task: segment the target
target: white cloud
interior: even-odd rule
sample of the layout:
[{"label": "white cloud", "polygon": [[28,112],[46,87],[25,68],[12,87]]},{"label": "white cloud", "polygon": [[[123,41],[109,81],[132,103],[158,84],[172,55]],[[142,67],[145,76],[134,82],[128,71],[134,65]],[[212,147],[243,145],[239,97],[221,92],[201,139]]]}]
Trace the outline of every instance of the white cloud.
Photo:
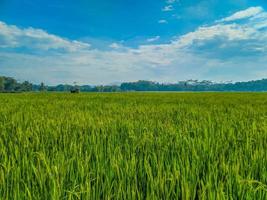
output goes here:
[{"label": "white cloud", "polygon": [[237,12],[234,14],[219,21],[223,22],[227,22],[232,21],[239,20],[255,16],[260,13],[264,11],[262,7],[252,7],[248,8],[248,9]]},{"label": "white cloud", "polygon": [[112,43],[109,47],[113,49],[117,49],[121,48],[121,45],[117,43]]},{"label": "white cloud", "polygon": [[167,24],[169,22],[166,20],[162,19],[157,22],[160,24]]},{"label": "white cloud", "polygon": [[[194,31],[177,37],[168,43],[162,44],[148,44],[139,46],[135,48],[126,47],[119,43],[112,43],[109,50],[105,50],[93,49],[86,43],[64,39],[58,36],[52,35],[42,30],[30,28],[26,29],[22,29],[15,26],[11,26],[4,23],[0,23],[0,72],[9,75],[17,77],[23,80],[28,79],[37,82],[44,81],[49,84],[66,83],[71,83],[76,80],[79,84],[105,84],[117,81],[134,81],[140,79],[174,82],[174,81],[192,78],[197,79],[228,80],[244,80],[257,78],[261,78],[261,72],[266,75],[267,49],[267,30],[261,27],[267,27],[267,12],[261,11],[259,14],[247,16],[246,21],[241,23],[230,21],[226,23],[222,20],[208,26],[204,26],[200,27]],[[160,39],[160,35],[147,39],[147,42],[152,42]],[[21,53],[16,50],[22,47],[28,48],[28,51]],[[33,54],[30,52],[41,51],[41,54]]]},{"label": "white cloud", "polygon": [[172,4],[178,1],[179,0],[167,0],[166,3],[168,4]]},{"label": "white cloud", "polygon": [[87,49],[91,46],[90,45],[86,43],[75,41],[70,41],[57,36],[52,34],[49,34],[43,30],[39,29],[29,28],[25,29],[21,29],[15,26],[5,24],[5,23],[0,21],[0,47],[9,48],[26,48],[42,50],[56,49],[60,49],[68,51],[74,51],[78,50]]},{"label": "white cloud", "polygon": [[215,38],[222,38],[225,40],[233,41],[242,40],[246,40],[252,38],[257,32],[256,30],[250,27],[246,26],[242,26],[235,24],[231,24],[225,25],[221,24],[217,24],[217,25],[205,27],[201,27],[196,30],[197,31],[191,32],[182,36],[177,40],[172,43],[174,43],[180,47],[184,47],[193,45],[197,43],[200,44],[203,42],[214,39]]},{"label": "white cloud", "polygon": [[164,12],[173,11],[174,9],[172,5],[168,5],[166,6],[161,10]]},{"label": "white cloud", "polygon": [[149,38],[148,37],[147,42],[154,42],[159,40],[160,38],[160,36],[154,36],[156,37]]}]

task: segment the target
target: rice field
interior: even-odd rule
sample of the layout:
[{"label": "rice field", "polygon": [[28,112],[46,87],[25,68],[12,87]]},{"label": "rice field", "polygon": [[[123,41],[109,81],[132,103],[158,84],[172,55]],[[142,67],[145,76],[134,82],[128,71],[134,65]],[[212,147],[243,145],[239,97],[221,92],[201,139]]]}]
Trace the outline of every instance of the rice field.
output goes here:
[{"label": "rice field", "polygon": [[267,93],[111,93],[107,94],[95,93],[86,94],[46,93],[26,93],[24,94],[0,94],[0,200],[39,199],[43,200],[100,199],[122,199],[126,200],[137,199],[179,199],[183,200],[204,199],[246,199],[267,200]]}]

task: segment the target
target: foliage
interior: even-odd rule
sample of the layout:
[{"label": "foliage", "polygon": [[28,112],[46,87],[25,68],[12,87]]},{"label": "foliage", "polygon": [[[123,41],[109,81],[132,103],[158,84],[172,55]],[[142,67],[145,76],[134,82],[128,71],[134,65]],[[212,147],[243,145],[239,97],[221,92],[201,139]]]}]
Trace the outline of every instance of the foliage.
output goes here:
[{"label": "foliage", "polygon": [[0,92],[21,92],[32,91],[33,89],[33,84],[27,81],[25,81],[22,83],[18,83],[14,78],[8,77],[0,77]]},{"label": "foliage", "polygon": [[47,90],[47,88],[43,82],[40,84],[39,91],[41,91],[42,92]]},{"label": "foliage", "polygon": [[267,79],[261,79],[263,80],[251,81],[247,82],[227,83],[214,83],[210,81],[205,80],[203,81],[193,80],[181,81],[175,84],[163,84],[155,82],[149,81],[141,81],[126,83],[122,83],[120,87],[124,91],[267,91]]},{"label": "foliage", "polygon": [[[119,86],[114,85],[108,86],[110,85],[102,86],[104,85],[96,86],[91,86],[85,85],[79,87],[81,92],[109,92],[132,91],[267,91],[267,79],[260,80],[246,82],[228,83],[214,83],[210,81],[205,80],[201,81],[195,80],[180,81],[174,84],[170,83],[171,84],[165,84],[149,81],[145,81],[143,80],[135,82],[123,83]],[[49,87],[48,90],[51,91],[69,91],[73,87],[70,85],[59,85],[57,86]]]},{"label": "foliage", "polygon": [[[227,82],[223,83],[216,83],[209,81],[205,80],[201,81],[195,80],[180,81],[177,83],[172,83],[166,84],[149,81],[142,80],[135,82],[126,82],[121,84],[120,86],[116,85],[101,85],[95,86],[85,85],[79,86],[75,84],[75,86],[66,84],[60,84],[56,86],[45,86],[44,82],[39,85],[35,85],[26,81],[22,83],[18,83],[14,78],[6,77],[0,77],[0,92],[5,92],[40,91],[53,91],[64,92],[68,91],[75,90],[83,92],[111,92],[134,91],[255,91],[267,91],[267,79],[245,82],[241,82],[231,83]],[[4,81],[4,86],[2,85]]]},{"label": "foliage", "polygon": [[5,88],[4,82],[4,78],[0,76],[0,92],[3,92]]},{"label": "foliage", "polygon": [[0,94],[0,199],[7,199],[112,199],[248,199],[267,200],[267,159],[266,155],[267,143],[267,93],[236,93],[232,94],[222,93],[196,93],[192,94],[174,93],[124,93],[102,94],[94,93],[86,94],[82,93],[77,95],[52,93],[24,93],[16,95]]}]

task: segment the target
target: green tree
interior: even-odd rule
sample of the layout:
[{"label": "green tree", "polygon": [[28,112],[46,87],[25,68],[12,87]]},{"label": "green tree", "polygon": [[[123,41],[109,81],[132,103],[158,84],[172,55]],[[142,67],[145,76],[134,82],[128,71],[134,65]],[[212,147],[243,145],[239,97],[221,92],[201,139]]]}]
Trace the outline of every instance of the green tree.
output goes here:
[{"label": "green tree", "polygon": [[44,83],[42,82],[40,85],[39,91],[46,91],[46,87]]},{"label": "green tree", "polygon": [[5,80],[5,90],[10,92],[11,91],[15,91],[15,90],[18,85],[16,80],[12,78],[8,77],[6,77]]},{"label": "green tree", "polygon": [[32,91],[32,84],[30,82],[26,81],[24,81],[21,85],[21,91]]},{"label": "green tree", "polygon": [[5,88],[4,87],[4,77],[0,77],[0,92],[3,92]]}]

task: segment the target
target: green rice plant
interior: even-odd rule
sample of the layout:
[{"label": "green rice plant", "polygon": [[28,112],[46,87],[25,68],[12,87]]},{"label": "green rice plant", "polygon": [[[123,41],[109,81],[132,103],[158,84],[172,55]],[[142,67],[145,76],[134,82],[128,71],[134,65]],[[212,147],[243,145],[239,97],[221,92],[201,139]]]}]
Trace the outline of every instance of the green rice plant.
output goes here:
[{"label": "green rice plant", "polygon": [[83,93],[74,95],[65,93],[27,93],[23,94],[0,94],[0,200],[37,199],[45,200],[74,199],[180,199],[184,200],[203,199],[267,199],[267,94],[263,93],[108,93]]}]

